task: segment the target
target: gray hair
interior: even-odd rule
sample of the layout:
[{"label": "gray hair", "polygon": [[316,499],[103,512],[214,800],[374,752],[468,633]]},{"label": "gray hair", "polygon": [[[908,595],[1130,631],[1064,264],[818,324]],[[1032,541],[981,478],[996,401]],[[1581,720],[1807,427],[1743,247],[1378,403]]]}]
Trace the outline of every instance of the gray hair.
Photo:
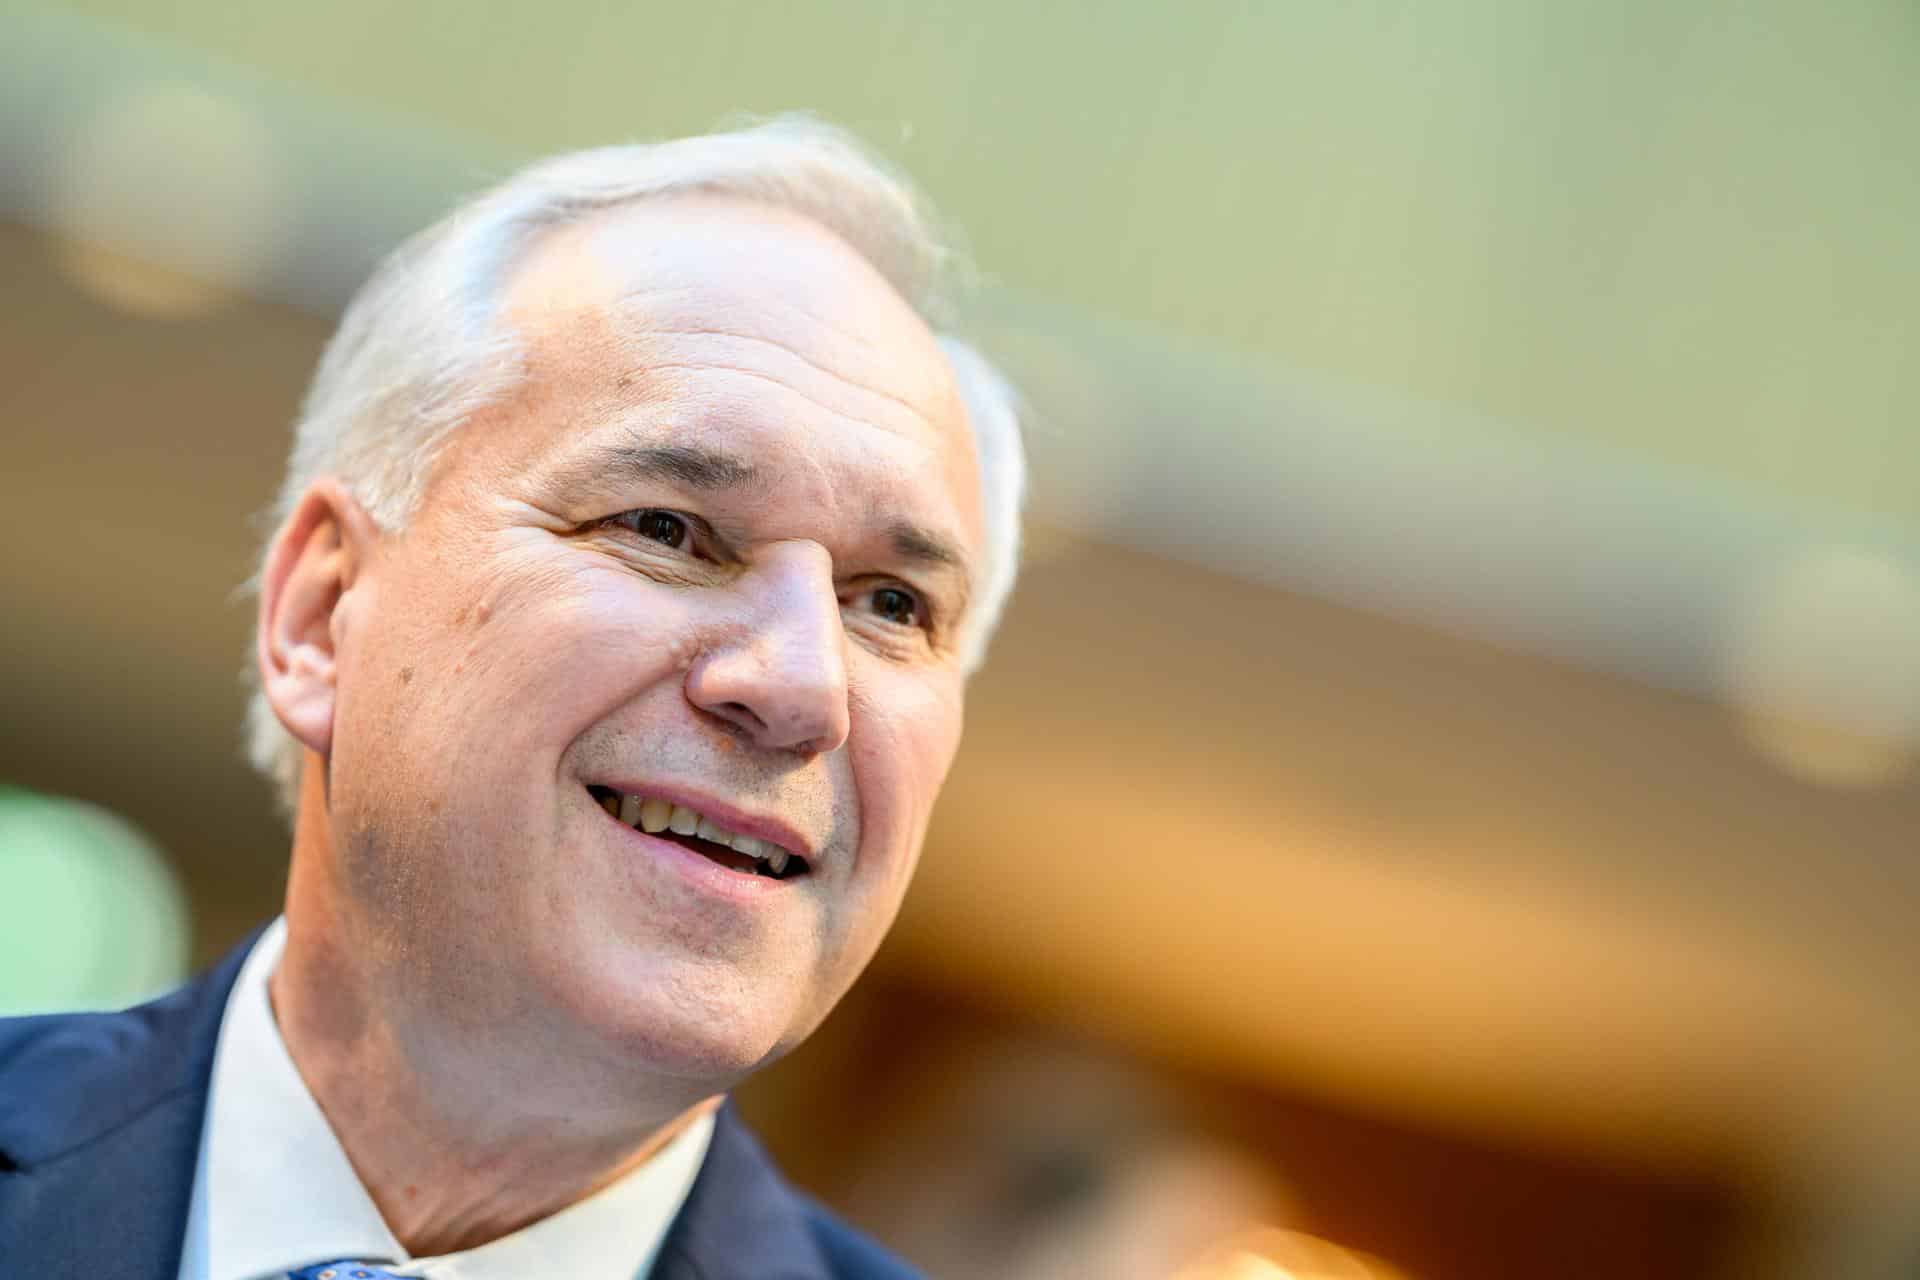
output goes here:
[{"label": "gray hair", "polygon": [[[509,272],[539,233],[636,200],[676,194],[724,195],[795,211],[836,233],[869,261],[935,330],[950,362],[974,436],[981,474],[988,554],[974,608],[959,641],[967,671],[977,668],[1016,577],[1025,468],[1014,392],[980,353],[941,330],[950,312],[945,289],[954,258],[917,193],[843,131],[807,117],[788,116],[736,131],[661,143],[612,146],[561,155],[524,170],[406,241],[384,260],[355,296],[322,357],[301,409],[286,477],[270,518],[276,529],[321,476],[337,477],[382,529],[401,529],[416,508],[438,453],[459,425],[512,389],[521,372],[516,336],[497,319]],[[255,767],[274,781],[288,813],[296,804],[302,753],[256,686],[248,711],[248,755]]]}]

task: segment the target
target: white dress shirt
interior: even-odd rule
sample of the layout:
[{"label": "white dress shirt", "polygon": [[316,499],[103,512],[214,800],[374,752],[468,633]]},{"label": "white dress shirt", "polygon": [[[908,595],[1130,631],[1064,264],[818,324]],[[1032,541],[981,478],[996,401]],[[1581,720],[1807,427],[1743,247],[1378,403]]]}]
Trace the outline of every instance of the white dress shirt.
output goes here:
[{"label": "white dress shirt", "polygon": [[712,1114],[703,1115],[645,1164],[591,1196],[539,1221],[480,1247],[435,1257],[413,1258],[395,1239],[299,1074],[280,1036],[269,999],[268,982],[284,946],[285,920],[275,920],[247,956],[226,1004],[215,1055],[178,1280],[280,1280],[290,1268],[338,1259],[373,1262],[401,1274],[436,1280],[522,1280],[527,1277],[568,1277],[574,1280],[644,1280],[705,1156],[713,1128]]}]

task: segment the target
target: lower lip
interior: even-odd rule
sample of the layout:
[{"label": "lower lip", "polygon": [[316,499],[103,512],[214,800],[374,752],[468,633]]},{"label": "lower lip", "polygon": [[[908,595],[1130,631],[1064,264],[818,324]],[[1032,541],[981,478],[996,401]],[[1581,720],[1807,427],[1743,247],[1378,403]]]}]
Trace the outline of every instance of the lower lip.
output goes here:
[{"label": "lower lip", "polygon": [[589,796],[590,802],[601,817],[629,839],[638,843],[640,850],[661,860],[702,892],[744,903],[763,901],[765,895],[791,890],[801,877],[782,879],[735,871],[675,842],[656,837],[619,821]]}]

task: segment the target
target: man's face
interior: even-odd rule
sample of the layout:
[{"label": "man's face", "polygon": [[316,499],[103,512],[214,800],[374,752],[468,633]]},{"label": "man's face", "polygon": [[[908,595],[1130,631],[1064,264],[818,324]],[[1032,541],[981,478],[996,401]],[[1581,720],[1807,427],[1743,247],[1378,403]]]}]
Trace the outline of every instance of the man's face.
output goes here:
[{"label": "man's face", "polygon": [[[421,508],[404,532],[387,535],[337,611],[338,681],[328,779],[334,845],[352,909],[385,939],[381,981],[413,1022],[565,1062],[648,1069],[718,1088],[792,1047],[818,1024],[866,964],[896,913],[961,732],[963,675],[956,643],[983,541],[976,461],[946,360],[914,312],[842,241],[802,218],[735,202],[684,198],[619,210],[549,236],[514,275],[505,312],[525,351],[524,379],[508,398],[459,430],[435,464]],[[647,835],[606,810],[622,794],[674,803],[792,855],[784,879],[746,868],[774,864],[669,831]]]}]

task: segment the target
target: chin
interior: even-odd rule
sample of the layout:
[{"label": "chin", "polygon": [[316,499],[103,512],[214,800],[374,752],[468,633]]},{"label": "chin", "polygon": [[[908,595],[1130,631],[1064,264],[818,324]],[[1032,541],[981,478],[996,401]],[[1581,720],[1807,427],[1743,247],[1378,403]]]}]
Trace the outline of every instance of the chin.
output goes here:
[{"label": "chin", "polygon": [[783,1056],[801,1040],[818,1018],[803,1023],[798,993],[784,986],[792,971],[769,979],[746,974],[733,966],[713,961],[672,963],[655,956],[642,961],[629,957],[626,963],[598,970],[598,981],[580,983],[577,970],[565,990],[553,993],[570,1022],[607,1048],[619,1069],[698,1083],[704,1092],[721,1092]]}]

